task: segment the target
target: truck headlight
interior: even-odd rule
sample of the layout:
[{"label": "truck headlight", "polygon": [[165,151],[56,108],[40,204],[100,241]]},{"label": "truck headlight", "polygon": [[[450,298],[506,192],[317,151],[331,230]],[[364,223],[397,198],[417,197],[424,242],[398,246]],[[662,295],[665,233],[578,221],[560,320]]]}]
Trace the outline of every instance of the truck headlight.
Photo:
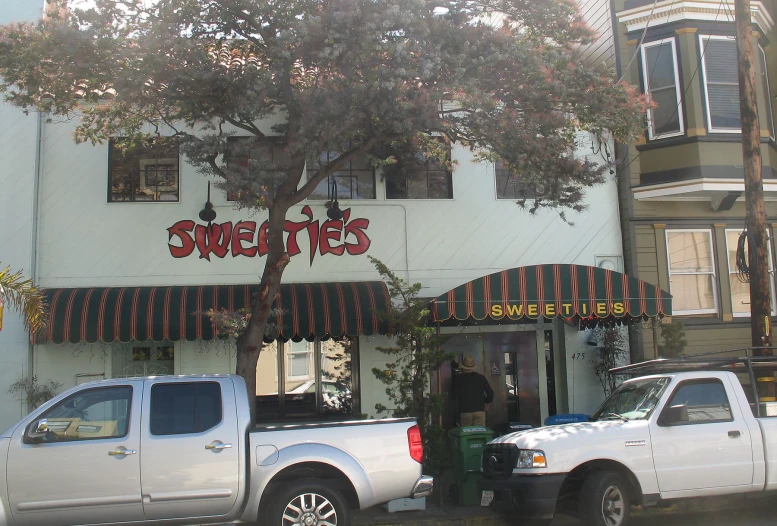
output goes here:
[{"label": "truck headlight", "polygon": [[547,466],[545,454],[542,450],[520,450],[517,462],[516,463],[516,468],[546,468]]}]

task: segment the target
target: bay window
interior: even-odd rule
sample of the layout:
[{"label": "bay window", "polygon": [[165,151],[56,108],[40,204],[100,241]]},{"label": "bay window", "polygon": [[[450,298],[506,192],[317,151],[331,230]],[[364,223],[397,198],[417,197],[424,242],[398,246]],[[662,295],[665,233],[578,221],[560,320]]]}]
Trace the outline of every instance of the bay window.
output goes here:
[{"label": "bay window", "polygon": [[642,57],[642,67],[645,91],[649,98],[657,106],[647,111],[649,139],[657,139],[684,134],[684,124],[682,115],[681,96],[676,46],[674,37],[644,44],[641,49]]}]

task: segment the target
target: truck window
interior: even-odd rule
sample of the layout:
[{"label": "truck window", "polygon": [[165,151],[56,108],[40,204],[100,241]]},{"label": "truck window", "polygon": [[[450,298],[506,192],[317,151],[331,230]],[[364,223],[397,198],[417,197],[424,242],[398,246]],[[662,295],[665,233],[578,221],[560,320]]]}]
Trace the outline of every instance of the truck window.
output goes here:
[{"label": "truck window", "polygon": [[685,405],[687,409],[688,419],[688,424],[707,423],[713,422],[732,421],[733,419],[728,399],[722,381],[715,379],[708,379],[704,380],[694,380],[681,383],[676,389],[666,407]]},{"label": "truck window", "polygon": [[158,383],[151,388],[150,431],[152,435],[168,435],[198,433],[208,430],[218,425],[222,419],[222,408],[221,389],[218,382],[177,383]]},{"label": "truck window", "polygon": [[47,419],[48,428],[56,437],[60,441],[68,441],[107,438],[118,438],[126,436],[128,428],[127,424],[130,412],[132,392],[132,386],[119,386],[84,390],[73,395],[60,402],[47,411],[42,417]]}]

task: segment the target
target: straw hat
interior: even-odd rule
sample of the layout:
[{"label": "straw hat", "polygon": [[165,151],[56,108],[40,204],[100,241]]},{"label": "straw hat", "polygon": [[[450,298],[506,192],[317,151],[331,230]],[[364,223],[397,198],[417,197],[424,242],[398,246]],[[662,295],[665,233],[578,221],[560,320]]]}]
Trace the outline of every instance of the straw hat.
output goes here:
[{"label": "straw hat", "polygon": [[461,368],[469,371],[474,369],[476,366],[474,358],[468,355],[464,355],[462,359],[461,366]]}]

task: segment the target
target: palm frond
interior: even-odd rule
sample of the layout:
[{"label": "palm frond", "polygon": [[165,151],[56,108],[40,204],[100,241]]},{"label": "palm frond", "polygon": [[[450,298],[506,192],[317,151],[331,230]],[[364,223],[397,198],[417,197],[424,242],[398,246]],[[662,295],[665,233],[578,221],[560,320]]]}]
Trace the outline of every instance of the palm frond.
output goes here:
[{"label": "palm frond", "polygon": [[24,279],[22,271],[12,272],[10,266],[0,271],[0,295],[4,302],[22,315],[25,327],[32,335],[36,335],[48,325],[48,310],[43,289],[33,286],[32,279]]}]

